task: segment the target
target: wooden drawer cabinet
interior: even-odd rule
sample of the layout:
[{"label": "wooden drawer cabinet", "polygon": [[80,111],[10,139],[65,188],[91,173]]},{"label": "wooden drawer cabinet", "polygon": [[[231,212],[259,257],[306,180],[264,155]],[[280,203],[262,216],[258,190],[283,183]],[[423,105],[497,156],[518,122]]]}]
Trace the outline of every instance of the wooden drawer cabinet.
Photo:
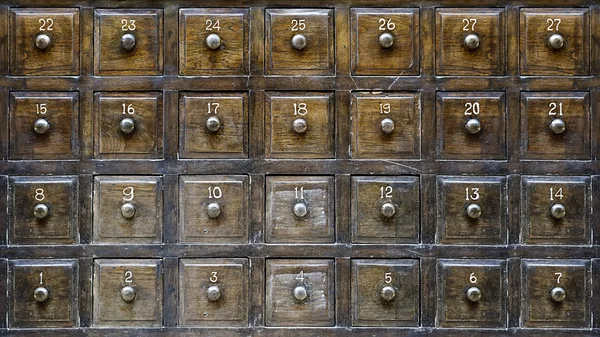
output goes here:
[{"label": "wooden drawer cabinet", "polygon": [[0,336],[94,337],[99,336],[269,336],[561,336],[600,336],[600,228],[600,89],[600,2],[575,0],[435,1],[357,0],[342,1],[198,0],[47,1],[9,0],[0,5]]}]

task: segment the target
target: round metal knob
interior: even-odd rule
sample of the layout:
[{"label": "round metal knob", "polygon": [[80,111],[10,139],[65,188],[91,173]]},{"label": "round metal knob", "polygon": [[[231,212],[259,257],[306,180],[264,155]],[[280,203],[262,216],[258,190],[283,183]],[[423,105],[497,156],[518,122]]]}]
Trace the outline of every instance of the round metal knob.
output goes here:
[{"label": "round metal knob", "polygon": [[396,296],[396,292],[394,288],[391,286],[385,286],[381,289],[380,294],[380,298],[385,301],[388,302],[392,301],[395,297]]},{"label": "round metal knob", "polygon": [[475,34],[470,34],[465,37],[464,42],[465,47],[471,50],[477,49],[479,47],[480,43],[479,37]]},{"label": "round metal knob", "polygon": [[293,295],[296,300],[298,301],[302,301],[306,300],[308,296],[307,289],[303,286],[296,286],[293,291]]},{"label": "round metal knob", "polygon": [[120,293],[122,300],[126,302],[130,302],[133,301],[136,295],[135,289],[133,287],[129,286],[124,286],[126,287],[123,287]]},{"label": "round metal knob", "polygon": [[133,119],[129,118],[125,118],[120,121],[119,125],[121,132],[125,134],[129,134],[132,133],[135,128],[135,122]]},{"label": "round metal knob", "polygon": [[49,36],[45,34],[40,34],[38,35],[37,36],[35,42],[37,48],[41,50],[44,50],[50,46],[51,42],[51,40]]},{"label": "round metal knob", "polygon": [[554,218],[558,219],[562,219],[566,214],[566,209],[564,205],[560,204],[554,204],[551,208],[551,214]]},{"label": "round metal knob", "polygon": [[471,118],[473,119],[469,119],[465,124],[465,130],[470,133],[472,134],[476,134],[480,132],[481,128],[481,124],[479,120],[477,119]]},{"label": "round metal knob", "polygon": [[305,133],[308,127],[307,121],[306,120],[302,118],[299,118],[295,120],[294,119],[292,127],[295,132],[299,134],[301,134]]},{"label": "round metal knob", "polygon": [[207,47],[213,50],[214,50],[218,49],[221,45],[221,39],[219,35],[217,34],[211,34],[209,35],[208,35],[205,41]]},{"label": "round metal knob", "polygon": [[34,210],[33,212],[34,216],[38,219],[43,219],[48,216],[49,212],[49,209],[47,205],[43,204],[38,204],[34,206]]},{"label": "round metal knob", "polygon": [[556,302],[560,302],[564,301],[566,297],[566,293],[564,288],[560,287],[555,287],[551,290],[550,295],[551,293],[551,298]]},{"label": "round metal knob", "polygon": [[553,119],[549,126],[550,130],[556,134],[560,134],[565,131],[566,127],[566,123],[561,119]]},{"label": "round metal knob", "polygon": [[221,297],[221,293],[219,287],[215,285],[211,285],[207,290],[206,293],[208,300],[213,302],[217,301]]},{"label": "round metal knob", "polygon": [[51,127],[49,122],[45,119],[41,118],[34,122],[34,131],[39,134],[43,134],[47,132],[50,128]]},{"label": "round metal knob", "polygon": [[555,50],[561,49],[564,45],[564,41],[563,37],[559,34],[554,34],[549,37],[548,42],[549,47],[550,47]]},{"label": "round metal knob", "polygon": [[383,133],[388,134],[389,134],[394,131],[395,125],[393,120],[389,118],[386,118],[381,121],[381,129]]},{"label": "round metal knob", "polygon": [[480,217],[482,212],[481,207],[477,204],[471,204],[467,206],[466,212],[469,217],[473,219],[476,219]]},{"label": "round metal knob", "polygon": [[306,37],[304,35],[300,34],[296,34],[292,39],[291,41],[293,48],[300,51],[302,50],[306,47],[307,41]]},{"label": "round metal knob", "polygon": [[306,204],[302,202],[301,202],[294,204],[293,211],[294,215],[299,218],[304,218],[308,213],[308,209]]},{"label": "round metal knob", "polygon": [[35,300],[40,303],[45,301],[48,299],[49,293],[48,289],[42,286],[35,288],[33,296]]},{"label": "round metal knob", "polygon": [[127,50],[131,50],[135,47],[136,43],[136,39],[134,35],[129,33],[125,34],[121,37],[121,47]]},{"label": "round metal knob", "polygon": [[481,290],[477,287],[469,287],[466,293],[467,298],[472,302],[478,302],[481,298],[482,297]]},{"label": "round metal knob", "polygon": [[379,37],[379,43],[382,48],[386,49],[390,48],[393,44],[394,40],[394,38],[390,33],[384,32],[386,33],[382,33]]},{"label": "round metal knob", "polygon": [[380,210],[380,214],[383,218],[387,219],[391,219],[395,214],[396,213],[396,209],[394,204],[390,202],[386,202],[382,204]]},{"label": "round metal knob", "polygon": [[219,118],[212,116],[213,117],[209,117],[206,121],[206,128],[211,132],[216,132],[220,129],[221,125]]},{"label": "round metal knob", "polygon": [[133,204],[128,202],[128,203],[123,204],[121,208],[121,215],[126,219],[130,219],[134,217],[136,212],[135,204],[134,206]]},{"label": "round metal knob", "polygon": [[206,210],[207,215],[211,218],[217,218],[220,214],[221,213],[220,206],[217,202],[212,202],[207,205]]}]

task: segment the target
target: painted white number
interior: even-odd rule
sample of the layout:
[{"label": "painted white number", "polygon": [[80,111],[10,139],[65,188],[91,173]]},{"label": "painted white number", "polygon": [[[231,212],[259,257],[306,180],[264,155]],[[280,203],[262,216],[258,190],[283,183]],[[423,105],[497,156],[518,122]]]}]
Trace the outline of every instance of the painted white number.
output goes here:
[{"label": "painted white number", "polygon": [[391,107],[390,103],[380,103],[379,106],[381,115],[382,114],[389,114],[391,111]]},{"label": "painted white number", "polygon": [[212,114],[217,114],[218,110],[219,106],[220,108],[220,103],[207,103],[208,110],[208,114],[214,113]]},{"label": "painted white number", "polygon": [[206,30],[209,31],[215,30],[220,31],[220,20],[217,20],[213,22],[211,19],[207,19],[209,20],[206,20]]},{"label": "painted white number", "polygon": [[[563,103],[561,102],[558,103],[552,102],[549,104],[550,111],[549,109],[549,115],[553,116],[557,115],[562,116],[563,114]],[[558,107],[558,111],[554,111],[557,109]]]},{"label": "painted white number", "polygon": [[47,113],[47,109],[46,105],[48,105],[45,103],[36,103],[36,114],[40,114],[43,115]]},{"label": "painted white number", "polygon": [[393,190],[392,186],[388,186],[384,187],[382,186],[380,189],[381,194],[380,197],[382,199],[387,198],[391,198],[392,196]]},{"label": "painted white number", "polygon": [[462,29],[464,31],[474,31],[475,24],[477,23],[477,19],[468,19],[466,18],[462,20],[462,21],[464,25]]},{"label": "painted white number", "polygon": [[471,103],[472,102],[468,102],[464,105],[466,109],[463,115],[478,115],[480,111],[480,104],[479,102],[475,102]]},{"label": "painted white number", "polygon": [[552,201],[556,198],[562,200],[563,198],[563,192],[562,188],[559,188],[555,193],[554,188],[550,188],[550,201]]},{"label": "painted white number", "polygon": [[296,278],[294,279],[299,280],[302,282],[303,282],[305,278],[304,277],[304,273],[305,272],[301,271],[300,272],[296,277]]},{"label": "painted white number", "polygon": [[554,31],[558,32],[559,30],[559,26],[561,22],[561,19],[547,19],[548,27],[547,26],[547,31]]},{"label": "painted white number", "polygon": [[221,188],[217,186],[218,187],[208,187],[209,197],[209,198],[213,198],[218,199],[222,197],[222,192]]},{"label": "painted white number", "polygon": [[124,275],[125,277],[124,283],[129,284],[133,282],[133,273],[130,271],[126,271]]},{"label": "painted white number", "polygon": [[40,17],[39,22],[41,25],[39,29],[39,31],[53,31],[53,19],[49,18],[45,19],[41,18]]},{"label": "painted white number", "polygon": [[472,200],[478,200],[480,197],[479,192],[479,188],[465,188],[466,198],[467,201]]},{"label": "painted white number", "polygon": [[477,282],[477,279],[475,275],[473,274],[475,273],[471,273],[469,277],[469,281],[474,284],[475,283]]},{"label": "painted white number", "polygon": [[39,273],[39,284],[43,284],[43,271]]},{"label": "painted white number", "polygon": [[561,272],[557,272],[553,275],[557,276],[557,284],[560,284],[560,280],[563,275]]},{"label": "painted white number", "polygon": [[132,201],[134,197],[134,187],[130,187],[132,186],[128,187],[127,186],[124,190],[123,188],[123,200],[126,201]]},{"label": "painted white number", "polygon": [[390,30],[394,30],[396,26],[395,27],[395,23],[392,22],[391,19],[387,19],[381,18],[379,20],[380,27],[379,25],[379,30],[381,31]]},{"label": "painted white number", "polygon": [[298,103],[300,104],[294,103],[294,115],[299,115],[303,116],[307,114],[307,107],[306,103]]},{"label": "painted white number", "polygon": [[299,187],[295,187],[295,198],[298,199],[304,199],[303,192],[303,187],[297,188]]},{"label": "painted white number", "polygon": [[306,26],[305,21],[305,19],[294,19],[290,21],[292,26],[291,31],[300,31],[305,30]]},{"label": "painted white number", "polygon": [[35,190],[35,198],[37,201],[41,201],[44,200],[45,196],[44,193],[44,189],[40,188],[39,188]]},{"label": "painted white number", "polygon": [[127,114],[131,115],[135,113],[135,110],[131,103],[130,105],[129,103],[127,106],[126,103],[123,103],[122,106],[122,114]]},{"label": "painted white number", "polygon": [[210,275],[209,281],[212,283],[216,283],[218,281],[217,272],[211,272],[211,277]]},{"label": "painted white number", "polygon": [[122,27],[122,31],[132,31],[136,30],[135,20],[131,20],[123,19],[121,21]]},{"label": "painted white number", "polygon": [[391,273],[390,274],[389,272],[384,274],[385,279],[385,283],[388,284],[390,284],[392,282],[392,278]]}]

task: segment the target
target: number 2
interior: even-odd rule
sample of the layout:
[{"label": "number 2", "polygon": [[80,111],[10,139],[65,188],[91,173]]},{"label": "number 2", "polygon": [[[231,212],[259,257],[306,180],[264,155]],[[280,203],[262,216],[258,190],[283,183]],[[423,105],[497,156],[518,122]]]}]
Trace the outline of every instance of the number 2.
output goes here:
[{"label": "number 2", "polygon": [[125,272],[124,277],[125,277],[124,282],[127,284],[129,284],[133,282],[132,277],[133,279],[133,273],[129,270]]},{"label": "number 2", "polygon": [[477,23],[477,19],[466,19],[466,18],[462,20],[464,27],[461,29],[464,31],[474,31],[475,24]]},{"label": "number 2", "polygon": [[39,31],[53,31],[53,19],[49,18],[45,19],[41,18],[39,19],[39,23],[41,23],[41,26],[39,27]]}]

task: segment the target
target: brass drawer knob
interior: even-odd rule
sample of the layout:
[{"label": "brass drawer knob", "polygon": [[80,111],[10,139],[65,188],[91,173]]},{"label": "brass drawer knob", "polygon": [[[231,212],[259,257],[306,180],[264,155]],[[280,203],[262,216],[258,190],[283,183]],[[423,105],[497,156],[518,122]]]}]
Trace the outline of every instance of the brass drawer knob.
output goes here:
[{"label": "brass drawer knob", "polygon": [[120,43],[122,48],[127,50],[131,50],[135,47],[136,43],[136,39],[134,35],[129,33],[122,35]]},{"label": "brass drawer knob", "polygon": [[465,123],[465,130],[471,134],[476,134],[480,132],[481,128],[481,124],[479,120],[474,118],[470,119]]},{"label": "brass drawer knob", "polygon": [[551,208],[551,214],[554,218],[558,219],[562,219],[566,214],[566,209],[564,205],[560,204],[554,204]]},{"label": "brass drawer knob", "polygon": [[129,134],[133,132],[135,128],[135,122],[133,119],[129,118],[123,118],[119,124],[119,127],[122,133],[127,134]]},{"label": "brass drawer knob", "polygon": [[306,47],[307,41],[306,37],[304,35],[300,34],[296,34],[292,39],[291,41],[293,48],[300,51],[304,49]]},{"label": "brass drawer knob", "polygon": [[33,293],[34,299],[38,302],[43,302],[47,300],[49,296],[49,292],[48,289],[42,286],[35,288],[34,293],[34,295]]},{"label": "brass drawer knob", "polygon": [[296,300],[301,302],[307,299],[308,295],[307,290],[304,286],[296,286],[293,291],[293,295]]},{"label": "brass drawer knob", "polygon": [[380,209],[380,214],[383,218],[388,219],[390,219],[395,215],[396,211],[395,206],[393,203],[389,202],[384,202],[386,203],[383,203]]},{"label": "brass drawer knob", "polygon": [[566,123],[561,119],[553,119],[549,126],[550,130],[556,134],[560,134],[565,131],[566,127]]},{"label": "brass drawer knob", "polygon": [[207,215],[211,218],[217,218],[220,214],[221,212],[219,203],[215,202],[214,202],[207,204],[206,211]]},{"label": "brass drawer knob", "polygon": [[49,209],[47,205],[43,204],[38,204],[34,206],[34,210],[33,212],[34,216],[38,219],[43,219],[48,216],[49,212]]},{"label": "brass drawer knob", "polygon": [[34,124],[34,131],[39,134],[43,134],[50,130],[51,124],[45,119],[41,118],[37,120],[36,120]]},{"label": "brass drawer knob", "polygon": [[561,49],[564,45],[564,38],[559,34],[552,34],[548,39],[548,44],[552,49],[557,50]]},{"label": "brass drawer knob", "polygon": [[293,210],[294,215],[299,218],[304,218],[308,214],[308,210],[307,205],[303,202],[299,202],[294,205]]},{"label": "brass drawer knob", "polygon": [[394,288],[393,287],[388,285],[383,287],[380,292],[380,297],[383,301],[388,302],[392,301],[396,296],[396,292]]},{"label": "brass drawer knob", "polygon": [[480,42],[479,37],[475,34],[470,34],[465,37],[464,42],[465,47],[471,50],[474,50],[478,48],[480,44]]},{"label": "brass drawer knob", "polygon": [[389,134],[393,132],[395,128],[395,124],[393,120],[389,118],[386,118],[381,121],[381,129],[384,134]]},{"label": "brass drawer knob", "polygon": [[391,48],[394,42],[394,38],[390,33],[384,32],[386,33],[382,33],[379,37],[379,43],[382,48],[386,49]]},{"label": "brass drawer knob", "polygon": [[41,34],[37,35],[35,42],[36,47],[41,50],[45,50],[46,49],[50,46],[51,42],[51,40],[49,36],[45,34]]},{"label": "brass drawer knob", "polygon": [[215,285],[211,285],[207,290],[206,294],[209,301],[214,302],[218,300],[221,296],[221,292],[219,287]]},{"label": "brass drawer knob", "polygon": [[209,117],[206,121],[206,127],[209,131],[214,133],[218,131],[220,129],[221,125],[219,118],[212,116],[213,117]]},{"label": "brass drawer knob", "polygon": [[563,287],[554,287],[551,291],[551,298],[556,302],[560,302],[564,301],[566,297],[566,293]]},{"label": "brass drawer knob", "polygon": [[466,295],[469,301],[470,300],[472,302],[477,302],[481,299],[482,295],[481,290],[477,287],[471,287],[467,289]]},{"label": "brass drawer knob", "polygon": [[133,204],[128,202],[128,203],[123,204],[121,208],[121,215],[126,219],[130,219],[134,217],[136,212],[135,204],[134,206]]},{"label": "brass drawer knob", "polygon": [[301,134],[305,133],[308,127],[307,121],[306,120],[302,118],[297,118],[299,119],[294,120],[292,126],[293,129],[296,133]]},{"label": "brass drawer knob", "polygon": [[219,35],[214,33],[209,35],[208,35],[205,41],[207,47],[213,50],[214,50],[218,49],[221,45],[221,39]]},{"label": "brass drawer knob", "polygon": [[120,293],[122,300],[126,302],[130,302],[134,300],[136,295],[135,289],[133,287],[129,286],[124,286],[126,287],[123,287]]},{"label": "brass drawer knob", "polygon": [[469,217],[473,219],[476,219],[480,217],[482,212],[481,207],[477,204],[471,204],[467,206],[466,212]]}]

